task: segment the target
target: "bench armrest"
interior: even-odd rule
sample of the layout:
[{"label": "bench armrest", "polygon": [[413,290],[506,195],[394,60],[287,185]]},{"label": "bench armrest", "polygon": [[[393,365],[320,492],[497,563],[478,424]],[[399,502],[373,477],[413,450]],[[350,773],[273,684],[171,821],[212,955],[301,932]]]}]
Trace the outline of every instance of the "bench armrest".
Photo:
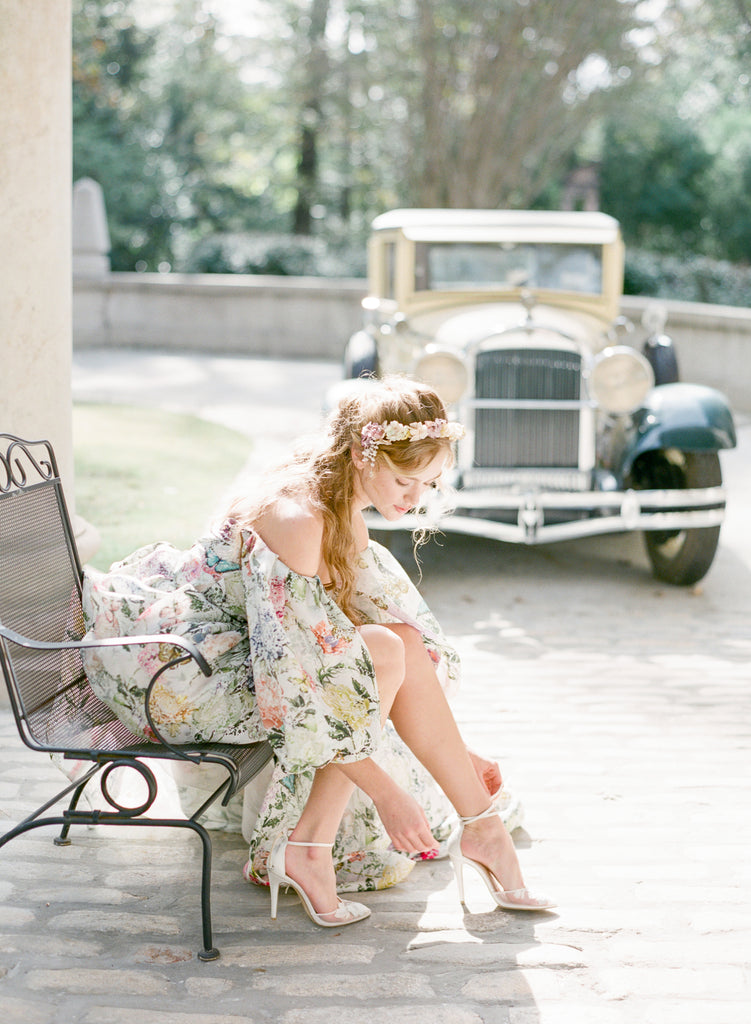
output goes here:
[{"label": "bench armrest", "polygon": [[189,657],[195,660],[204,675],[208,677],[213,673],[209,664],[193,642],[175,634],[139,635],[124,637],[110,637],[86,640],[57,642],[39,641],[26,637],[0,624],[0,636],[22,647],[39,650],[63,650],[118,646],[143,645],[155,643],[165,644],[183,649]]},{"label": "bench armrest", "polygon": [[144,695],[144,711],[155,740],[168,749],[179,759],[188,760],[195,764],[200,764],[204,759],[201,754],[188,754],[164,738],[153,720],[149,706],[154,685],[163,672],[182,662],[193,659],[206,677],[211,676],[212,670],[205,658],[193,642],[175,634],[137,635],[122,637],[108,637],[88,640],[55,642],[34,640],[0,624],[0,637],[26,649],[55,651],[80,650],[107,647],[155,644],[164,644],[181,649],[184,653],[173,658],[161,666],[153,675]]}]

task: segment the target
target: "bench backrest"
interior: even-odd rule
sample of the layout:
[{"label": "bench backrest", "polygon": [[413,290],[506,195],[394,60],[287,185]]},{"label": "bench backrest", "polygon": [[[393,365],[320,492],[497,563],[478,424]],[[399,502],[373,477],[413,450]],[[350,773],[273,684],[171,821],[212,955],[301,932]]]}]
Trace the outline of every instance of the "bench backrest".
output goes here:
[{"label": "bench backrest", "polygon": [[[36,641],[57,643],[81,639],[84,631],[81,598],[82,572],[52,446],[46,441],[28,442],[7,434],[0,434],[0,624]],[[78,650],[32,650],[0,639],[0,663],[21,737],[31,747],[59,751],[124,748],[137,741],[90,689]]]}]

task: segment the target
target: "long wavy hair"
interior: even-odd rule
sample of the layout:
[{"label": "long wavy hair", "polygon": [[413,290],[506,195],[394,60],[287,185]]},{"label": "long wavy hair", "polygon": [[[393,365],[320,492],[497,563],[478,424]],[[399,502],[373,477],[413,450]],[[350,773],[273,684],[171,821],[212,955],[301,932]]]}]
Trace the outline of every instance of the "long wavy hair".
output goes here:
[{"label": "long wavy hair", "polygon": [[[328,418],[326,430],[322,437],[295,452],[291,458],[270,474],[260,498],[254,500],[240,496],[231,501],[224,517],[234,519],[240,527],[253,527],[283,496],[306,501],[321,514],[323,521],[322,559],[330,575],[332,596],[350,619],[359,623],[360,617],[353,605],[357,554],[352,519],[352,506],[357,472],[351,453],[361,451],[361,431],[366,424],[396,422],[408,424],[447,418],[445,406],[435,391],[427,385],[400,377],[390,377],[357,389],[344,396]],[[419,440],[396,441],[377,449],[374,466],[386,464],[393,470],[406,473],[417,472],[442,451],[450,461],[452,444],[448,439],[427,437]]]}]

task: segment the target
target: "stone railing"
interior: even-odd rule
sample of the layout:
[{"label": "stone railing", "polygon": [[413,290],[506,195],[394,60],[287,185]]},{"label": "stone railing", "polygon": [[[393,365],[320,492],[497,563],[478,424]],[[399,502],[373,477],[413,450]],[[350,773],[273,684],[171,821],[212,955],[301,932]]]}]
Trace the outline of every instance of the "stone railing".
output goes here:
[{"label": "stone railing", "polygon": [[[90,179],[80,179],[73,188],[73,341],[75,347],[139,347],[285,358],[341,359],[347,339],[361,324],[361,304],[366,288],[364,280],[256,276],[111,273],[108,255],[110,244],[101,187]],[[724,391],[736,407],[751,412],[751,309],[661,301],[667,314],[666,332],[675,340],[682,380],[706,384]],[[637,344],[644,333],[639,324],[644,308],[656,300],[625,297],[621,312],[638,327],[631,340]]]},{"label": "stone railing", "polygon": [[[714,387],[725,393],[736,409],[751,412],[751,308],[719,306],[695,303],[659,300],[668,315],[664,332],[674,340],[682,380]],[[657,300],[626,296],[622,301],[622,313],[639,327],[642,314],[647,306]]]},{"label": "stone railing", "polygon": [[[140,347],[283,358],[340,359],[348,336],[361,324],[361,301],[365,294],[365,281],[233,275],[196,275],[109,273],[95,276],[74,275],[74,346],[79,347]],[[751,410],[751,309],[662,301],[668,316],[665,332],[675,340],[682,379],[719,388],[726,393],[736,408]],[[625,297],[621,312],[636,324],[635,339],[644,335],[639,321],[646,306],[655,300]]]},{"label": "stone railing", "polygon": [[74,276],[74,345],[80,347],[103,346],[151,347],[260,356],[289,357],[340,358],[346,340],[360,323],[360,304],[365,291],[365,281],[242,275],[198,275],[115,273],[100,276]]}]

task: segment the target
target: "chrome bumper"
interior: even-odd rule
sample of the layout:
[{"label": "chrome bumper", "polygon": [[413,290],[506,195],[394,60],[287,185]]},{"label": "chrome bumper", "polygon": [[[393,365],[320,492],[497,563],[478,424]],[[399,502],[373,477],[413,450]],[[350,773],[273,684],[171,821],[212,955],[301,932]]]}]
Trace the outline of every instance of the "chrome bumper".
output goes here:
[{"label": "chrome bumper", "polygon": [[[680,530],[718,526],[724,520],[726,493],[723,487],[680,490],[632,490],[617,492],[547,492],[520,494],[493,491],[469,492],[459,491],[454,494],[456,511],[441,515],[410,514],[395,522],[388,522],[379,517],[368,517],[368,524],[379,530],[408,529],[436,529],[442,532],[462,533],[501,541],[531,545],[594,535],[639,530]],[[583,518],[573,518],[569,521],[545,523],[546,512],[554,512],[559,516],[567,512],[588,514]],[[493,512],[516,511],[516,522],[499,522],[492,518]],[[471,509],[474,515],[464,514]],[[488,519],[481,514],[488,511]]]}]

